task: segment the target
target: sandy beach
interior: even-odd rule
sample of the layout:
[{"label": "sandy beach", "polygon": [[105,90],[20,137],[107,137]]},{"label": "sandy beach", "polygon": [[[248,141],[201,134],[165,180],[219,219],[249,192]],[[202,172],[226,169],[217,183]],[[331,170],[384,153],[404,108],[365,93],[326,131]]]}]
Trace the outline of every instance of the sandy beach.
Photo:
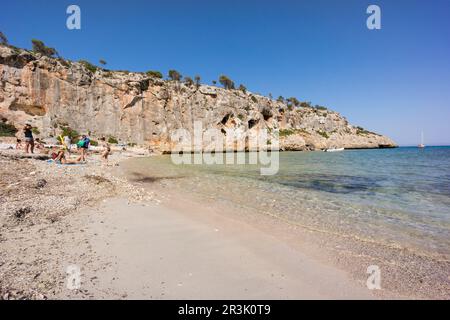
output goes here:
[{"label": "sandy beach", "polygon": [[354,283],[344,273],[324,264],[319,263],[282,242],[249,226],[215,216],[207,219],[191,216],[199,213],[197,209],[185,206],[183,210],[174,210],[163,205],[147,204],[141,205],[129,204],[123,199],[115,199],[106,203],[90,214],[91,218],[90,232],[96,235],[92,243],[95,251],[101,253],[101,260],[114,261],[114,265],[99,273],[95,285],[100,288],[107,288],[107,293],[101,298],[110,298],[125,297],[133,299],[247,299],[368,298],[372,297],[368,291]]},{"label": "sandy beach", "polygon": [[[2,299],[331,299],[363,299],[445,297],[445,291],[429,291],[429,296],[404,295],[401,290],[369,290],[366,285],[366,262],[364,258],[348,257],[330,254],[325,242],[312,232],[294,227],[268,217],[246,215],[218,206],[209,206],[175,190],[169,190],[150,177],[127,177],[126,160],[136,155],[114,152],[108,166],[102,165],[97,155],[91,155],[86,165],[63,166],[32,159],[12,159],[4,154],[0,158],[2,191],[0,209],[0,289]],[[69,285],[70,271],[74,266],[80,270],[81,285],[75,289]]]}]

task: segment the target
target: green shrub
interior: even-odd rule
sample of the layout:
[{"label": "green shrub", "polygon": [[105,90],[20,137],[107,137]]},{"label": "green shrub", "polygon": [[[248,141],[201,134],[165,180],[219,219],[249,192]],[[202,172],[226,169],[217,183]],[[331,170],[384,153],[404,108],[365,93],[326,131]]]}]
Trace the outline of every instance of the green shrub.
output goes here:
[{"label": "green shrub", "polygon": [[162,73],[158,71],[150,70],[151,71],[147,71],[146,74],[151,77],[158,78],[160,79],[164,77],[163,76]]},{"label": "green shrub", "polygon": [[228,77],[226,75],[222,75],[219,77],[219,81],[223,86],[224,88],[228,90],[229,89],[235,89],[235,85],[233,81]]},{"label": "green shrub", "polygon": [[367,131],[363,128],[359,126],[357,128],[357,134],[364,133]]},{"label": "green shrub", "polygon": [[0,122],[0,136],[7,137],[11,136],[11,137],[15,136],[15,135],[17,132],[18,131],[14,125],[6,123],[7,122]]},{"label": "green shrub", "polygon": [[70,68],[71,66],[71,65],[70,61],[66,61],[66,60],[62,58],[61,58],[56,59],[60,62],[60,64],[67,68]]},{"label": "green shrub", "polygon": [[168,77],[172,80],[176,81],[180,81],[182,77],[182,76],[178,71],[174,70],[169,70],[168,75]]},{"label": "green shrub", "polygon": [[85,60],[80,60],[79,63],[81,63],[86,69],[92,73],[95,73],[97,71],[98,67]]},{"label": "green shrub", "polygon": [[56,49],[45,46],[45,44],[41,41],[36,39],[32,39],[32,47],[34,52],[39,53],[45,56],[51,57],[58,56]]},{"label": "green shrub", "polygon": [[80,134],[75,130],[74,130],[68,126],[61,126],[60,128],[62,131],[61,135],[64,137],[64,136],[68,136],[71,140],[72,143],[76,143],[80,140],[79,139]]},{"label": "green shrub", "polygon": [[280,129],[279,133],[279,137],[286,137],[292,135],[296,133],[295,130],[291,129]]},{"label": "green shrub", "polygon": [[126,144],[130,147],[134,147],[137,146],[137,143],[131,142]]},{"label": "green shrub", "polygon": [[112,136],[111,135],[108,139],[108,143],[113,144],[118,144],[118,140],[116,138]]},{"label": "green shrub", "polygon": [[295,97],[291,97],[285,100],[289,103],[287,104],[290,104],[292,106],[298,107],[300,105],[300,101],[296,98]]},{"label": "green shrub", "polygon": [[280,137],[284,137],[289,136],[295,134],[300,134],[307,135],[311,134],[304,129],[280,129],[279,134]]},{"label": "green shrub", "polygon": [[320,130],[316,131],[318,134],[327,139],[329,138],[329,136],[325,131],[321,131]]},{"label": "green shrub", "polygon": [[310,132],[306,131],[308,130],[302,129],[298,129],[297,132],[302,134],[305,135],[310,135]]},{"label": "green shrub", "polygon": [[32,130],[33,134],[39,135],[40,133],[39,129],[35,127],[33,127]]},{"label": "green shrub", "polygon": [[367,130],[359,126],[357,128],[357,135],[376,135],[380,136],[379,135],[373,132]]},{"label": "green shrub", "polygon": [[251,100],[255,103],[259,102],[258,101],[256,97],[252,95],[251,98]]}]

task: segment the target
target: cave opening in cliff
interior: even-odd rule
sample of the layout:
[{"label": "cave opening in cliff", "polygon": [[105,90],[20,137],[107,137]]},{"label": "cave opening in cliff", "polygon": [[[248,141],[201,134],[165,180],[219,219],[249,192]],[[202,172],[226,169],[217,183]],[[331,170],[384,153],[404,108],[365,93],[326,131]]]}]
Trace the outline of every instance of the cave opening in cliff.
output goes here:
[{"label": "cave opening in cliff", "polygon": [[258,121],[254,119],[250,119],[248,122],[248,128],[250,129],[254,127],[258,122]]},{"label": "cave opening in cliff", "polygon": [[13,111],[22,111],[29,115],[36,116],[44,116],[46,113],[45,107],[38,105],[23,104],[14,102],[10,105],[9,109]]}]

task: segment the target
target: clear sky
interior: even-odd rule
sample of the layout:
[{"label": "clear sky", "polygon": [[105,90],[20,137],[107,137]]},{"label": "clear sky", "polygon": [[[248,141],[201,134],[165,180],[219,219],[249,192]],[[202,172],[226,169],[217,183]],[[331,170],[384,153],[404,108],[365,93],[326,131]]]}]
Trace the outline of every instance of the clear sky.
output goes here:
[{"label": "clear sky", "polygon": [[[210,83],[221,74],[226,74],[238,84],[243,83],[251,91],[267,95],[293,97],[329,107],[343,114],[354,124],[388,135],[401,145],[417,145],[420,141],[420,131],[424,131],[426,145],[450,144],[450,0],[290,0],[223,0],[157,0],[97,1],[71,0],[23,0],[18,1],[2,1],[0,9],[0,29],[15,46],[30,48],[32,38],[43,40],[48,46],[55,47],[63,57],[74,60],[85,59],[95,63],[101,58],[108,62],[107,68],[136,71],[159,70],[165,75],[169,69],[177,69],[184,75],[201,75],[203,83]],[[382,30],[368,30],[366,26],[366,8],[371,4],[380,5],[382,13]],[[66,25],[66,7],[75,3],[81,7],[81,30],[67,30]]]}]

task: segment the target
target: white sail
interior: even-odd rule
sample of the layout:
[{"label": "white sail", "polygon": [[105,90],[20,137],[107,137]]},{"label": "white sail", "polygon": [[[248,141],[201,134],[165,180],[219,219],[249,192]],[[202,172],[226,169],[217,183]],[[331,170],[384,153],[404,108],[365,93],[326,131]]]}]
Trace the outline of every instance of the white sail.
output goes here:
[{"label": "white sail", "polygon": [[424,140],[424,134],[422,129],[421,136],[421,142],[418,147],[420,148],[424,148],[425,147]]}]

